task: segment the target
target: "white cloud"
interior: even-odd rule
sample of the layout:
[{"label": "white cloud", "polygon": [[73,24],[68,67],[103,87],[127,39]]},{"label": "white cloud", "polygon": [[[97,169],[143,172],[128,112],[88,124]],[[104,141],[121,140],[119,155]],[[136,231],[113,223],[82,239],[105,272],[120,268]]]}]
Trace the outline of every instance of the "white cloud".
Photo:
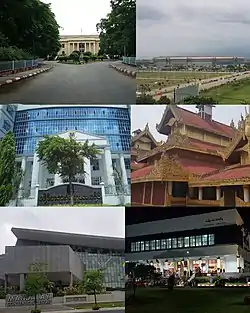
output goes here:
[{"label": "white cloud", "polygon": [[236,54],[246,56],[250,46],[246,39],[246,34],[250,29],[250,2],[246,0],[234,0],[222,1],[212,0],[208,1],[204,0],[177,0],[173,1],[157,0],[153,1],[145,0],[137,0],[137,57],[143,57],[181,55],[232,55]]},{"label": "white cloud", "polygon": [[99,23],[101,18],[105,18],[107,14],[111,11],[110,6],[110,0],[93,0],[89,1],[77,0],[66,1],[60,0],[42,0],[46,3],[51,3],[51,8],[55,16],[58,23],[63,29],[60,31],[62,35],[80,35],[82,28],[82,33],[88,35],[93,34],[97,34],[96,28],[96,24]]}]

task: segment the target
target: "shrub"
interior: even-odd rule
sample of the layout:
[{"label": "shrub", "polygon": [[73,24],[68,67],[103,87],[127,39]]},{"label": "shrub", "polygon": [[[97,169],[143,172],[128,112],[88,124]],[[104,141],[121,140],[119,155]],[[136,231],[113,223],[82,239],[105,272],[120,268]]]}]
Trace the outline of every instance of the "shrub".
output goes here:
[{"label": "shrub", "polygon": [[250,305],[250,296],[245,296],[244,300],[244,304],[249,305]]},{"label": "shrub", "polygon": [[95,303],[92,307],[92,310],[99,310],[100,308],[101,307],[96,304]]},{"label": "shrub", "polygon": [[37,308],[38,309],[33,309],[32,308],[31,313],[41,313],[41,309]]},{"label": "shrub", "polygon": [[195,283],[200,284],[205,283],[209,283],[210,281],[210,277],[206,276],[203,276],[199,277],[195,277],[194,279]]},{"label": "shrub", "polygon": [[0,61],[5,61],[20,60],[24,60],[33,59],[33,57],[27,52],[23,50],[13,46],[8,46],[10,47],[0,47]]}]

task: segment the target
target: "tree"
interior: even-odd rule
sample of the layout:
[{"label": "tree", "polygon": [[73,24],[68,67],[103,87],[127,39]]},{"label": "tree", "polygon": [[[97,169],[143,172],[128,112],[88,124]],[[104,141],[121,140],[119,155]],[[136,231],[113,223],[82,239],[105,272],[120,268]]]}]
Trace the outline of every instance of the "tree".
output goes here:
[{"label": "tree", "polygon": [[46,165],[49,172],[55,174],[59,174],[63,179],[67,179],[69,183],[70,204],[73,205],[74,203],[73,183],[76,175],[80,173],[87,174],[84,170],[84,158],[95,159],[100,152],[97,148],[95,144],[89,145],[88,139],[83,143],[77,142],[72,136],[68,139],[62,138],[58,136],[48,136],[48,135],[44,137],[44,140],[40,141],[36,150],[40,161],[43,161]]},{"label": "tree", "polygon": [[113,175],[116,182],[116,184],[118,187],[119,188],[118,193],[117,193],[120,200],[120,205],[124,206],[126,203],[125,204],[126,187],[128,187],[124,185],[123,176],[123,175],[115,166],[114,169]]},{"label": "tree", "polygon": [[0,141],[0,206],[4,206],[9,203],[12,197],[13,193],[13,187],[14,173],[13,169],[15,168],[15,159],[16,155],[15,146],[15,140],[13,132],[8,132]]},{"label": "tree", "polygon": [[51,10],[50,4],[46,4],[39,0],[34,1],[32,0],[1,0],[0,13],[1,18],[0,21],[0,27],[2,35],[7,39],[4,45],[6,47],[10,46],[19,48],[37,57],[56,56],[61,47],[60,42],[59,29],[60,27],[56,21],[55,16]]},{"label": "tree", "polygon": [[73,60],[73,62],[78,63],[80,63],[80,52],[78,51],[74,51],[70,54],[69,59]]},{"label": "tree", "polygon": [[101,54],[106,54],[114,56],[117,55],[136,56],[136,0],[111,0],[110,2],[111,8],[111,12],[96,25],[100,38],[100,50]]},{"label": "tree", "polygon": [[155,104],[158,102],[153,98],[154,97],[148,94],[141,94],[143,95],[139,95],[136,99],[136,104]]},{"label": "tree", "polygon": [[18,195],[19,190],[20,186],[21,183],[25,173],[23,172],[22,168],[18,167],[15,163],[14,172],[12,184],[13,189],[12,190],[12,199],[17,201]]},{"label": "tree", "polygon": [[195,96],[191,96],[184,99],[184,104],[218,104],[218,101],[217,101],[211,97],[205,97]]},{"label": "tree", "polygon": [[83,55],[83,61],[84,59],[85,63],[89,63],[88,62],[90,58],[89,56],[85,55]]},{"label": "tree", "polygon": [[97,302],[96,294],[102,292],[104,288],[104,275],[102,270],[90,270],[92,271],[87,271],[84,275],[82,283],[82,286],[87,294],[93,294],[95,303],[94,308],[98,309]]},{"label": "tree", "polygon": [[39,294],[46,293],[49,285],[49,280],[46,274],[47,268],[46,264],[36,262],[38,263],[34,263],[30,264],[29,268],[29,272],[27,275],[25,285],[25,294],[28,296],[34,297],[35,303],[35,312],[33,313],[39,312],[41,311],[37,309],[37,298]]},{"label": "tree", "polygon": [[170,104],[171,103],[170,99],[166,96],[161,96],[159,100],[156,102],[159,104]]}]

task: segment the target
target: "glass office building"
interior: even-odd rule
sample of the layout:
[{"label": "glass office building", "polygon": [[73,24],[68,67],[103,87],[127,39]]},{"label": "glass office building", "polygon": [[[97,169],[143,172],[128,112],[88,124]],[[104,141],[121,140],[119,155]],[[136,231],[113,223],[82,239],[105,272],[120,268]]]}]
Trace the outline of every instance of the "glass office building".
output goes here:
[{"label": "glass office building", "polygon": [[17,152],[18,155],[30,156],[33,155],[37,144],[45,135],[57,135],[64,132],[71,131],[77,131],[99,136],[104,136],[108,141],[111,147],[111,152],[115,153],[130,152],[130,113],[129,106],[121,105],[113,106],[109,106],[67,105],[53,105],[49,106],[45,105],[19,105],[15,118],[14,129],[14,133],[16,138]]}]

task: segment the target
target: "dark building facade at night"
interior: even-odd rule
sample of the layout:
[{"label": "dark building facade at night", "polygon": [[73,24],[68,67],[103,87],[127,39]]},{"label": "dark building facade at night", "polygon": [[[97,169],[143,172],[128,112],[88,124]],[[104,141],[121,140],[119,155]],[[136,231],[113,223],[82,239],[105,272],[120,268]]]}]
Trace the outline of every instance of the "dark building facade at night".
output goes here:
[{"label": "dark building facade at night", "polygon": [[192,208],[185,213],[186,208],[162,209],[147,209],[143,216],[138,214],[140,209],[132,208],[136,210],[133,219],[129,209],[126,210],[126,261],[137,262],[144,262],[152,264],[163,274],[182,269],[186,271],[194,271],[200,268],[203,273],[214,274],[219,271],[229,273],[250,272],[250,255],[249,234],[244,224],[244,220],[236,209],[225,210],[204,208],[204,212],[199,208]]}]

